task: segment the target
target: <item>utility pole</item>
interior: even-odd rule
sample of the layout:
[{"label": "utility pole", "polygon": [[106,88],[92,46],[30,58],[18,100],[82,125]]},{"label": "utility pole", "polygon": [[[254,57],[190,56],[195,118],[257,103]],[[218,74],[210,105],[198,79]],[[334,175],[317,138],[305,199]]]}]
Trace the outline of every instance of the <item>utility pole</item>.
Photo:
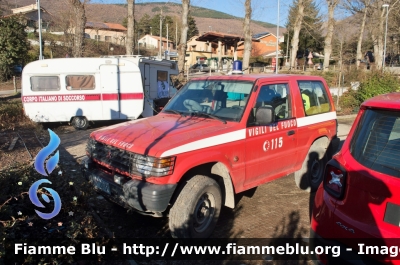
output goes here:
[{"label": "utility pole", "polygon": [[38,17],[39,29],[39,60],[41,60],[43,59],[42,48],[43,50],[42,43],[42,26],[41,15],[40,0],[37,0]]},{"label": "utility pole", "polygon": [[169,30],[168,32],[169,28],[168,26],[169,26],[168,22],[166,25],[167,33],[167,50],[169,54]]},{"label": "utility pole", "polygon": [[177,51],[177,47],[178,33],[178,25],[177,24],[178,24],[176,20],[176,30],[175,43],[175,48]]},{"label": "utility pole", "polygon": [[138,55],[140,55],[140,51],[139,48],[140,50],[139,45],[139,28],[138,30],[138,34],[137,43],[138,47],[137,45],[138,51]]},{"label": "utility pole", "polygon": [[277,37],[276,48],[276,74],[278,74],[279,64],[279,59],[278,55],[279,49],[279,23],[280,1],[278,0],[278,9],[277,14],[278,18],[277,25],[277,34],[276,39]]},{"label": "utility pole", "polygon": [[287,43],[286,47],[287,45],[286,55],[286,59],[285,63],[287,67],[288,61],[288,51],[290,40],[290,32],[288,28],[287,34],[288,32],[287,36],[288,36]]},{"label": "utility pole", "polygon": [[385,8],[386,8],[386,26],[384,38],[384,47],[383,62],[382,71],[386,70],[385,69],[386,59],[386,40],[387,36],[388,22],[388,15],[389,9],[388,11],[389,5],[390,4],[383,4],[382,7]]},{"label": "utility pole", "polygon": [[162,57],[162,10],[161,8],[160,19],[160,41],[159,54],[161,60]]}]

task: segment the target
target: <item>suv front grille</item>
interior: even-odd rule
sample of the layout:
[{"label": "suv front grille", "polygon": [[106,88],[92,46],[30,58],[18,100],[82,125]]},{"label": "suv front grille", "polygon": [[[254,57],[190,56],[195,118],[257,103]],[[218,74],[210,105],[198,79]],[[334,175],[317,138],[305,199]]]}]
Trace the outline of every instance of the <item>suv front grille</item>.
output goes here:
[{"label": "suv front grille", "polygon": [[90,138],[87,145],[86,149],[92,158],[104,164],[120,170],[121,171],[129,173],[131,164],[132,158],[134,154],[102,143],[98,142],[91,138]]}]

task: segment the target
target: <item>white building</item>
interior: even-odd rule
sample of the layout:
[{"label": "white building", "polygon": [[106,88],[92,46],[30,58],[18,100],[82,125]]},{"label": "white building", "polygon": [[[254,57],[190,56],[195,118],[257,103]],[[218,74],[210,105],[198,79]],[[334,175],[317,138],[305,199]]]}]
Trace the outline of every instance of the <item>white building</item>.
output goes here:
[{"label": "white building", "polygon": [[[21,22],[23,24],[27,26],[27,31],[30,32],[34,31],[35,29],[39,28],[38,20],[38,8],[37,4],[32,4],[27,6],[23,6],[18,8],[11,9],[12,13],[3,17],[7,18],[6,17],[16,16],[20,16]],[[41,8],[42,31],[43,30],[48,30],[50,26],[52,17],[50,13],[42,7]]]},{"label": "white building", "polygon": [[[141,48],[150,49],[159,49],[160,47],[160,37],[158,36],[150,35],[148,34],[138,40],[140,41],[138,41]],[[167,38],[162,37],[161,41],[162,45],[161,47],[162,51],[169,50],[173,50],[174,48],[173,42],[171,40],[167,40]],[[169,44],[169,48],[168,49],[167,43]]]}]

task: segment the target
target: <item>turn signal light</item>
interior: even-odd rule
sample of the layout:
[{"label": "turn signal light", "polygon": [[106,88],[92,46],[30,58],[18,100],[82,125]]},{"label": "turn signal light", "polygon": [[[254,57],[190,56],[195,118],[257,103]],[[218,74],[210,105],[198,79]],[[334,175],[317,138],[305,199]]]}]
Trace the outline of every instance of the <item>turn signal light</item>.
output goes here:
[{"label": "turn signal light", "polygon": [[329,194],[338,199],[342,199],[344,195],[346,183],[346,172],[339,164],[336,160],[330,160],[326,166],[325,170],[324,181],[323,186],[324,184],[324,188]]}]

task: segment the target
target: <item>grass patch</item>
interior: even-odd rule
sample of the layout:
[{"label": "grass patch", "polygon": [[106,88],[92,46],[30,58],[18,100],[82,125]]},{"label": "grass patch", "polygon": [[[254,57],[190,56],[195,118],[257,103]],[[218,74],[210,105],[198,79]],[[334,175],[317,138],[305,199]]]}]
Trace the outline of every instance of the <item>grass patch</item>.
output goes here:
[{"label": "grass patch", "polygon": [[15,124],[20,122],[26,119],[24,114],[23,113],[22,103],[19,101],[15,100],[11,100],[9,101],[0,101],[0,130],[9,129],[14,128]]},{"label": "grass patch", "polygon": [[10,129],[14,129],[17,127],[26,127],[35,129],[39,126],[33,122],[25,115],[20,97],[21,96],[18,92],[16,95],[2,98],[0,98],[0,131],[8,130]]}]

